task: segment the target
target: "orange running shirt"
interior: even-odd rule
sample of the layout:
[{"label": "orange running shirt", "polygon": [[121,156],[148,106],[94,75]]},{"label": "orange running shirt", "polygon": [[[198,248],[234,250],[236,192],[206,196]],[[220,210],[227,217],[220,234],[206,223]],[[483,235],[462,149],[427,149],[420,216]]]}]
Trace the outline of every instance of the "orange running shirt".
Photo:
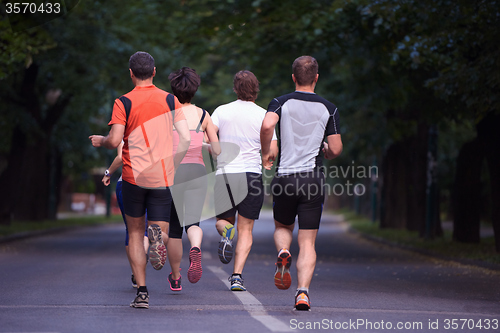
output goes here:
[{"label": "orange running shirt", "polygon": [[[174,166],[172,153],[173,145],[173,123],[185,119],[181,105],[175,97],[175,112],[171,112],[167,102],[167,97],[169,93],[151,85],[152,86],[136,87],[130,92],[115,100],[111,120],[107,125],[120,124],[125,125],[124,142],[122,153],[123,167],[122,174],[123,180],[135,185],[145,188],[163,188],[173,185],[174,173]],[[127,103],[130,111],[127,119],[126,107]]]}]

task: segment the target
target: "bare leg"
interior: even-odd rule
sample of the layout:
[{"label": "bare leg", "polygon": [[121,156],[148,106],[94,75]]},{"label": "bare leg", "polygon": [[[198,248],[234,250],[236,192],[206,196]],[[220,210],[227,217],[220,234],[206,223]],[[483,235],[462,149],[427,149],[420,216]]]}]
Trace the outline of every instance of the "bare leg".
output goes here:
[{"label": "bare leg", "polygon": [[201,244],[203,236],[203,232],[201,228],[198,226],[194,225],[190,227],[189,227],[187,231],[187,234],[191,247],[196,247],[201,248]]},{"label": "bare leg", "polygon": [[283,248],[290,249],[293,237],[293,231],[295,224],[287,225],[285,225],[275,220],[275,226],[274,239],[276,248],[278,252]]},{"label": "bare leg", "polygon": [[180,264],[182,259],[183,251],[182,243],[182,239],[174,238],[170,238],[167,243],[168,259],[171,267],[172,273],[172,278],[175,280],[179,279],[180,275]]},{"label": "bare leg", "polygon": [[149,240],[147,236],[144,236],[144,246],[145,254],[149,253],[148,252],[149,246]]},{"label": "bare leg", "polygon": [[129,233],[129,258],[133,273],[136,279],[138,286],[146,286],[146,258],[144,254],[144,243],[145,217],[132,217],[125,214]]},{"label": "bare leg", "polygon": [[231,224],[234,225],[235,223],[235,217],[231,217],[229,218],[221,219],[217,218],[216,227],[217,230],[221,236],[223,236],[222,235],[224,228],[227,224]]},{"label": "bare leg", "polygon": [[303,288],[309,288],[312,278],[316,263],[316,259],[315,242],[318,230],[309,230],[299,229],[298,234],[299,253],[296,266],[297,267],[298,283],[298,289]]},{"label": "bare leg", "polygon": [[235,254],[234,267],[233,274],[241,274],[249,254],[253,242],[252,229],[253,231],[254,220],[249,219],[242,216],[238,214],[237,228],[238,236],[238,240],[236,245]]},{"label": "bare leg", "polygon": [[167,244],[168,240],[168,236],[169,222],[163,221],[148,221],[149,225],[156,224],[160,226],[162,233],[162,239],[165,245]]}]

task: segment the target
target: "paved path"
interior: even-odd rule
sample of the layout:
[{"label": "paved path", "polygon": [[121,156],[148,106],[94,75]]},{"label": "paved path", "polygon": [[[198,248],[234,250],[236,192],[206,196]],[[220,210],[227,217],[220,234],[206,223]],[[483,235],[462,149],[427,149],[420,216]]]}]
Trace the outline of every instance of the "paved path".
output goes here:
[{"label": "paved path", "polygon": [[[130,271],[124,251],[124,227],[120,224],[77,229],[0,245],[0,284],[3,288],[0,297],[0,332],[253,332],[291,331],[384,332],[500,332],[500,273],[441,261],[367,241],[347,232],[344,224],[331,217],[325,217],[317,241],[318,261],[311,289],[312,312],[298,312],[293,310],[295,279],[288,291],[277,290],[273,283],[275,252],[272,238],[273,224],[269,213],[263,213],[262,219],[256,222],[253,248],[243,275],[248,292],[229,292],[227,282],[232,266],[220,264],[216,252],[219,238],[215,231],[213,219],[202,223],[205,234],[203,245],[203,276],[198,284],[190,284],[186,277],[188,262],[183,260],[183,290],[179,293],[170,292],[167,281],[168,267],[159,272],[148,266],[148,288],[150,292],[150,310],[129,308],[135,292],[130,283]],[[292,255],[297,253],[296,244],[292,249]]]}]

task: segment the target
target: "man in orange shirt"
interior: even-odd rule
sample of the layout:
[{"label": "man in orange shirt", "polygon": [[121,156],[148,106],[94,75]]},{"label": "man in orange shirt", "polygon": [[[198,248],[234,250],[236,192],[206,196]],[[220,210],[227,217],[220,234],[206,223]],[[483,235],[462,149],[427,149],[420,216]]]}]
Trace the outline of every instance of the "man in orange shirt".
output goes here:
[{"label": "man in orange shirt", "polygon": [[[190,136],[189,129],[180,104],[175,96],[154,86],[153,81],[156,71],[153,57],[145,52],[136,52],[129,59],[130,76],[135,87],[132,91],[115,100],[111,122],[111,128],[108,136],[93,135],[89,137],[94,147],[103,147],[114,150],[123,140],[124,144],[122,152],[123,166],[122,174],[123,182],[122,188],[125,214],[129,231],[129,244],[132,269],[138,285],[137,296],[129,306],[139,308],[149,308],[149,296],[146,286],[146,259],[144,255],[143,239],[145,224],[145,213],[147,209],[151,244],[150,251],[150,261],[155,269],[161,269],[166,259],[166,251],[162,237],[167,238],[172,197],[169,188],[173,183],[175,170],[182,160],[190,144]],[[172,137],[174,126],[179,135],[179,144],[176,154],[172,157],[173,145]]]}]

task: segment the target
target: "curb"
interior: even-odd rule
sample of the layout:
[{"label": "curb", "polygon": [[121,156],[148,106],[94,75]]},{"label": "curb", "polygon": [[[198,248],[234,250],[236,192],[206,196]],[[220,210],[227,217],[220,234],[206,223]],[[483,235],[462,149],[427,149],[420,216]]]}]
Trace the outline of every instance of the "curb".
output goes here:
[{"label": "curb", "polygon": [[388,240],[378,237],[363,233],[357,230],[353,229],[351,225],[349,225],[348,230],[349,233],[357,235],[367,240],[374,242],[380,243],[388,246],[402,249],[417,253],[426,256],[446,261],[458,263],[464,265],[474,266],[482,268],[491,270],[496,272],[500,272],[500,265],[479,260],[461,258],[451,257],[443,255],[430,251]]},{"label": "curb", "polygon": [[107,225],[107,222],[102,224],[77,225],[52,228],[43,230],[29,231],[17,233],[6,236],[0,237],[0,244],[3,244],[21,240],[54,234],[60,233],[65,231],[81,229],[82,228],[95,227]]},{"label": "curb", "polygon": [[11,235],[0,237],[0,244],[3,244],[15,241],[27,239],[52,234],[58,233],[72,229],[78,228],[78,226],[73,226],[75,227],[62,227],[43,230],[31,231],[22,232],[13,234]]}]

